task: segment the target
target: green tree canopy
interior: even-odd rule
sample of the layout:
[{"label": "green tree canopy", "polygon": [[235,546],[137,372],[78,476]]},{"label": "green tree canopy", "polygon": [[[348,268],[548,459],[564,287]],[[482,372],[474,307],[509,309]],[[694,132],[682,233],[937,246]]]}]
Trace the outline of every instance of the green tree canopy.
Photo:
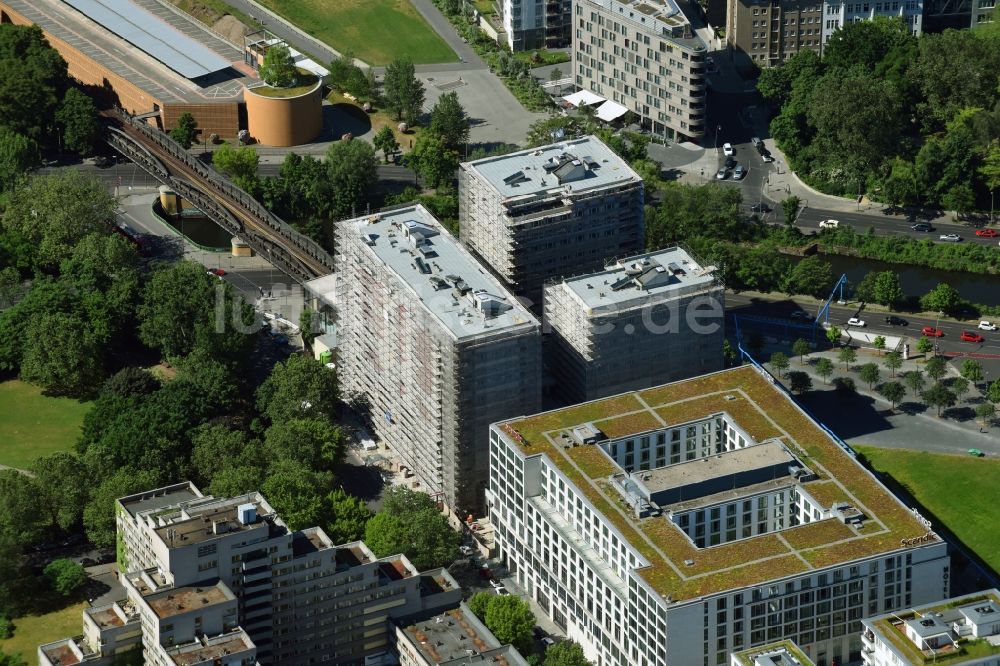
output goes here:
[{"label": "green tree canopy", "polygon": [[886,354],[884,361],[884,364],[891,372],[893,379],[895,376],[896,371],[901,367],[903,362],[901,354],[897,351],[891,351]]},{"label": "green tree canopy", "polygon": [[257,390],[256,398],[258,408],[273,424],[296,418],[320,416],[333,421],[339,407],[337,373],[308,355],[292,355],[286,361],[276,364],[268,377]]},{"label": "green tree canopy", "polygon": [[74,594],[87,580],[86,573],[81,565],[69,559],[55,559],[44,568],[43,575],[55,591],[63,596],[68,597]]},{"label": "green tree canopy", "polygon": [[936,408],[937,412],[937,416],[941,416],[944,409],[952,407],[956,403],[956,398],[955,394],[942,384],[938,382],[922,393],[922,397],[927,404]]},{"label": "green tree canopy", "polygon": [[919,395],[925,385],[925,381],[923,373],[917,369],[912,371],[909,371],[903,375],[904,382],[913,394],[914,396]]},{"label": "green tree canopy", "polygon": [[846,346],[841,348],[838,354],[839,360],[845,364],[845,369],[849,369],[851,364],[855,361],[857,357],[855,349],[849,346]]},{"label": "green tree canopy", "polygon": [[278,42],[268,47],[262,64],[259,69],[259,75],[268,85],[281,88],[295,85],[297,74],[293,58],[287,45]]},{"label": "green tree canopy", "polygon": [[233,147],[230,143],[225,143],[213,152],[212,158],[214,166],[231,179],[239,187],[248,192],[256,191],[258,182],[257,171],[259,163],[259,157],[256,150],[250,146]]},{"label": "green tree canopy", "polygon": [[953,312],[962,302],[961,297],[955,288],[947,283],[940,283],[921,298],[921,306],[926,310],[947,313]]},{"label": "green tree canopy", "polygon": [[900,383],[896,381],[890,381],[879,386],[878,391],[886,400],[890,401],[893,409],[902,401],[906,393],[905,387]]},{"label": "green tree canopy", "polygon": [[935,357],[928,360],[925,365],[925,371],[928,377],[938,383],[947,373],[947,362],[942,357]]},{"label": "green tree canopy", "polygon": [[805,294],[819,297],[825,295],[833,283],[833,272],[830,263],[814,255],[806,257],[798,262],[787,275],[782,286],[782,290],[789,294]]},{"label": "green tree canopy", "polygon": [[265,431],[264,444],[269,454],[277,460],[289,460],[301,463],[310,469],[331,471],[342,460],[345,447],[343,434],[340,429],[324,418],[297,418],[275,422]]},{"label": "green tree canopy", "polygon": [[545,651],[544,658],[541,666],[591,666],[591,662],[586,659],[583,649],[579,644],[571,640],[561,641],[549,646]]},{"label": "green tree canopy", "polygon": [[399,58],[390,63],[386,68],[383,80],[384,97],[385,105],[397,120],[403,120],[409,124],[415,124],[419,120],[425,95],[423,85],[416,77],[414,66],[411,60],[407,58]]},{"label": "green tree canopy", "polygon": [[88,490],[84,483],[75,483],[68,480],[80,478],[83,463],[75,454],[67,452],[59,452],[40,458],[31,464],[31,471],[34,475],[34,499],[38,511],[46,515],[50,526],[67,531],[78,525],[82,518],[82,512],[88,496]]},{"label": "green tree canopy", "polygon": [[365,541],[377,556],[382,557],[402,552],[420,571],[449,564],[456,556],[460,538],[459,534],[451,528],[446,518],[429,496],[401,487],[394,487],[385,493],[381,510],[367,523],[365,531]]},{"label": "green tree canopy", "polygon": [[787,355],[782,352],[775,352],[771,354],[770,361],[771,366],[778,372],[778,376],[781,377],[784,370],[788,368],[789,362]]},{"label": "green tree canopy", "polygon": [[875,383],[879,381],[880,375],[880,368],[875,362],[870,362],[862,365],[859,369],[859,375],[861,379],[867,383],[870,390]]},{"label": "green tree canopy", "polygon": [[490,592],[482,591],[472,595],[467,602],[470,609],[480,620],[484,620],[490,602],[496,595]]},{"label": "green tree canopy", "polygon": [[372,144],[361,140],[332,142],[326,153],[326,161],[329,179],[327,192],[331,198],[329,214],[334,217],[342,217],[361,213],[370,189],[377,180],[377,161]]},{"label": "green tree canopy", "polygon": [[96,105],[90,97],[78,89],[72,87],[67,90],[55,117],[61,129],[63,146],[68,149],[83,155],[89,155],[93,153],[97,146],[101,133],[101,126]]},{"label": "green tree canopy", "polygon": [[834,371],[834,366],[831,360],[825,357],[821,357],[817,360],[816,367],[816,373],[826,381],[827,381]]},{"label": "green tree canopy", "polygon": [[25,338],[19,376],[25,381],[43,386],[52,395],[84,397],[95,393],[105,377],[104,362],[104,349],[89,329],[87,323],[74,315],[57,312],[39,314],[28,321],[24,333]]},{"label": "green tree canopy", "polygon": [[810,377],[806,372],[800,371],[792,371],[788,373],[788,380],[789,388],[792,392],[800,395],[812,389],[812,381]]},{"label": "green tree canopy", "polygon": [[449,92],[441,96],[431,110],[431,117],[430,130],[440,136],[446,147],[452,150],[456,150],[468,141],[469,131],[469,119],[459,100],[456,92]]},{"label": "green tree canopy", "polygon": [[983,367],[980,361],[973,359],[964,359],[962,365],[960,372],[961,376],[965,378],[970,382],[975,383],[983,380]]},{"label": "green tree canopy", "polygon": [[418,137],[415,147],[405,156],[406,164],[411,167],[427,187],[436,187],[452,182],[455,178],[459,163],[458,153],[448,148],[443,138],[433,133],[425,133]]},{"label": "green tree canopy", "polygon": [[48,123],[53,118],[69,84],[67,64],[58,52],[49,45],[41,29],[37,26],[26,26],[3,23],[0,27],[0,122],[9,129],[31,138],[39,143],[55,145],[56,137],[49,133]]},{"label": "green tree canopy", "polygon": [[535,618],[528,603],[520,598],[510,595],[497,595],[490,601],[485,614],[485,624],[501,644],[511,644],[523,654],[531,653],[533,640],[532,633],[535,622]]},{"label": "green tree canopy", "polygon": [[4,126],[0,126],[0,191],[9,190],[20,176],[37,167],[41,162],[38,144],[32,139],[27,136],[14,131]]},{"label": "green tree canopy", "polygon": [[399,146],[392,128],[385,124],[373,137],[373,144],[375,148],[382,151],[386,162],[388,163],[390,154],[398,150]]},{"label": "green tree canopy", "polygon": [[333,479],[327,475],[318,474],[300,462],[289,460],[284,460],[273,465],[262,485],[260,490],[291,530],[297,530],[319,525],[325,520],[324,498]]},{"label": "green tree canopy", "polygon": [[95,545],[101,547],[110,547],[115,544],[116,530],[114,507],[115,500],[128,495],[160,486],[163,480],[153,470],[143,470],[127,467],[122,467],[110,473],[103,469],[103,478],[92,491],[83,512],[83,522],[88,539]]},{"label": "green tree canopy", "polygon": [[170,137],[185,149],[190,149],[197,139],[198,133],[198,128],[197,123],[193,115],[189,112],[185,112],[179,116],[174,128],[169,131]]},{"label": "green tree canopy", "polygon": [[361,499],[348,494],[343,489],[335,489],[329,493],[325,499],[328,506],[327,513],[329,517],[325,525],[326,532],[336,544],[348,543],[363,539],[365,535],[366,525],[373,515],[371,511]]},{"label": "green tree canopy", "polygon": [[870,20],[847,23],[834,32],[824,46],[823,62],[826,67],[847,70],[859,66],[873,73],[894,47],[908,43],[916,43],[908,24],[898,17],[881,17],[877,16]]}]

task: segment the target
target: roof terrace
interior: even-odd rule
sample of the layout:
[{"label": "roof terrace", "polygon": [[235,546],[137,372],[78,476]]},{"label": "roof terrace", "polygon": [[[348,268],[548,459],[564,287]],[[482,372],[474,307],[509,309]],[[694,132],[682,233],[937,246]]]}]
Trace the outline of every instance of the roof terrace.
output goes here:
[{"label": "roof terrace", "polygon": [[195,610],[228,601],[235,602],[236,598],[224,583],[220,581],[212,585],[194,585],[171,588],[147,595],[143,598],[160,619],[165,619]]},{"label": "roof terrace", "polygon": [[[914,512],[907,508],[783,392],[759,371],[747,366],[509,421],[497,425],[506,438],[528,455],[545,454],[607,520],[650,564],[637,572],[655,590],[678,601],[763,582],[940,540]],[[697,549],[678,527],[661,515],[638,519],[611,486],[610,476],[623,471],[598,446],[563,446],[560,433],[589,422],[610,438],[623,437],[696,420],[724,411],[742,430],[759,442],[778,437],[795,457],[806,461],[815,478],[801,483],[810,496],[825,508],[842,502],[858,508],[869,519],[860,527],[850,527],[834,518],[721,545]],[[753,552],[756,559],[747,561],[747,553]]]},{"label": "roof terrace", "polygon": [[795,642],[788,640],[784,640],[732,653],[732,666],[813,666],[814,662],[799,649]]},{"label": "roof terrace", "polygon": [[[177,666],[198,666],[202,664],[236,663],[233,659],[241,655],[245,658],[255,653],[256,646],[250,638],[242,628],[237,627],[233,632],[212,637],[202,636],[193,643],[174,647],[168,650],[168,654]],[[218,661],[225,657],[230,658],[223,661]]]}]

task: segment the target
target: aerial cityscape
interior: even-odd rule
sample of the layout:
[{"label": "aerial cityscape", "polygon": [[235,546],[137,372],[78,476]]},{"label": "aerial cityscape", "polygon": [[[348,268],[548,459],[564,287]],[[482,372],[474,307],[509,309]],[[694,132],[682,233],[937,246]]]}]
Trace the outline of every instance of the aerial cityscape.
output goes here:
[{"label": "aerial cityscape", "polygon": [[1000,666],[1000,471],[1000,17],[994,0],[282,0],[0,0],[0,666],[392,666]]}]

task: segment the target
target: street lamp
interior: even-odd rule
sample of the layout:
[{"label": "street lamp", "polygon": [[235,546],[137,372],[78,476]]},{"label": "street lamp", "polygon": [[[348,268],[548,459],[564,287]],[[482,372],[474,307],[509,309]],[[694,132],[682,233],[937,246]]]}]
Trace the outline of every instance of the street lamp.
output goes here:
[{"label": "street lamp", "polygon": [[721,125],[717,123],[715,134],[715,146],[717,150],[718,148],[718,142],[719,134],[721,130]]}]

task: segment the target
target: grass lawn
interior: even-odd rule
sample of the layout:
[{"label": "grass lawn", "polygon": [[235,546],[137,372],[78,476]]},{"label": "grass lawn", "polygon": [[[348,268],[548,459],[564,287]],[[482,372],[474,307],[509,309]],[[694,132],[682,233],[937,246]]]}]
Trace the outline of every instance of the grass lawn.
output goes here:
[{"label": "grass lawn", "polygon": [[480,13],[484,15],[488,15],[493,13],[494,8],[494,4],[493,0],[475,0],[473,4]]},{"label": "grass lawn", "polygon": [[[533,68],[556,64],[567,63],[570,59],[569,53],[562,51],[549,51],[545,49],[539,49],[519,52],[514,54],[517,59],[526,63]],[[563,74],[567,75],[571,72],[571,68],[563,68]],[[533,60],[536,52],[539,57],[539,61]]]},{"label": "grass lawn", "polygon": [[36,459],[58,451],[71,450],[78,436],[84,416],[91,404],[68,398],[43,397],[41,388],[16,380],[0,382],[0,464],[26,469]]},{"label": "grass lawn", "polygon": [[0,650],[7,653],[20,652],[27,663],[35,663],[36,650],[38,645],[78,635],[82,632],[82,611],[89,605],[85,602],[80,602],[60,610],[41,615],[14,618],[15,629],[13,638],[0,641]]},{"label": "grass lawn", "polygon": [[994,570],[1000,570],[1000,532],[995,528],[1000,522],[1000,507],[982,499],[990,497],[1000,483],[1000,461],[976,458],[965,455],[951,455],[892,449],[854,447],[868,459],[872,467],[891,476],[971,549]]},{"label": "grass lawn", "polygon": [[284,17],[301,29],[340,52],[351,51],[357,57],[371,65],[386,65],[398,57],[408,56],[416,63],[432,63],[457,62],[457,55],[433,30],[408,0],[261,0],[262,4]]}]

